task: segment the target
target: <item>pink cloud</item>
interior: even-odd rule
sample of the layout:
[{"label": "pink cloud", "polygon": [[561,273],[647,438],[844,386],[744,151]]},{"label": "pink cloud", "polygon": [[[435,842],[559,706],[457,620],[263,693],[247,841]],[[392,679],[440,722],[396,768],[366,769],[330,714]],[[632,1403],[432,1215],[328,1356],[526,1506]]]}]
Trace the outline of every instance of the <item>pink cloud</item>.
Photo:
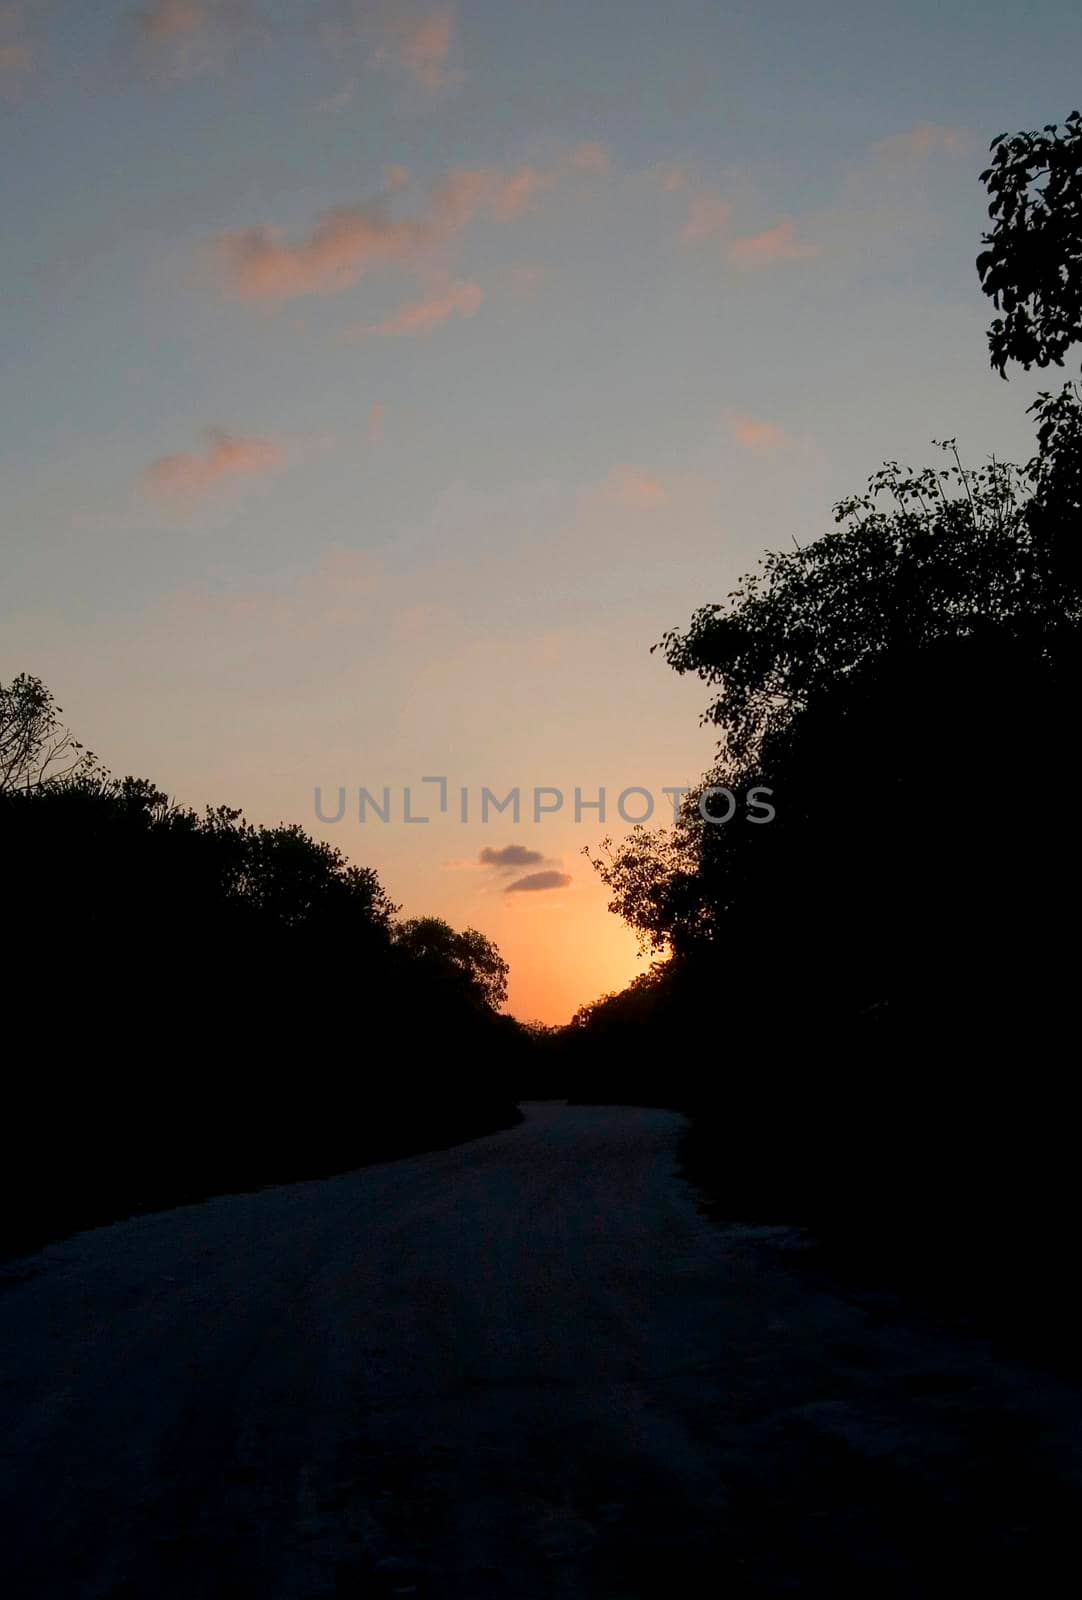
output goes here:
[{"label": "pink cloud", "polygon": [[482,291],[475,282],[451,282],[434,285],[422,299],[401,307],[385,320],[360,331],[378,335],[415,335],[430,332],[456,315],[469,319],[476,314],[482,302]]},{"label": "pink cloud", "polygon": [[443,84],[454,36],[454,15],[449,7],[430,14],[406,30],[402,39],[401,56],[403,63],[418,81],[428,88],[435,89]]},{"label": "pink cloud", "polygon": [[13,44],[0,47],[0,81],[17,77],[31,65],[32,53],[28,44]]},{"label": "pink cloud", "polygon": [[630,465],[622,465],[615,468],[602,485],[603,498],[615,501],[629,508],[651,507],[660,504],[667,498],[665,489],[660,479],[644,469]]},{"label": "pink cloud", "polygon": [[380,41],[371,59],[377,66],[388,67],[403,71],[418,84],[431,91],[439,90],[448,81],[450,61],[456,42],[456,20],[453,8],[449,5],[421,11],[411,5],[408,15],[387,15],[374,19]]},{"label": "pink cloud", "polygon": [[381,445],[384,439],[386,413],[384,405],[378,402],[374,402],[369,409],[368,418],[368,443],[374,447]]},{"label": "pink cloud", "polygon": [[966,154],[973,148],[974,136],[969,130],[919,121],[912,129],[887,137],[872,146],[873,157],[888,160],[907,160],[924,157],[937,152],[951,155]]},{"label": "pink cloud", "polygon": [[737,442],[746,448],[759,451],[769,451],[788,443],[788,437],[783,429],[776,424],[736,412],[728,412],[727,417]]},{"label": "pink cloud", "polygon": [[11,0],[6,4],[0,5],[0,97],[14,100],[20,96],[26,75],[34,68],[35,50],[28,33],[29,15],[36,7],[32,0]]},{"label": "pink cloud", "polygon": [[506,221],[518,216],[528,209],[535,196],[552,188],[556,181],[556,175],[528,165],[519,168],[496,182],[491,201],[493,213],[497,220]]},{"label": "pink cloud", "polygon": [[173,500],[189,500],[202,496],[227,480],[264,475],[283,464],[287,453],[281,445],[265,439],[238,437],[220,429],[211,429],[208,434],[207,449],[202,453],[179,453],[163,457],[153,462],[143,475],[144,487],[158,497]]},{"label": "pink cloud", "polygon": [[319,219],[308,236],[292,242],[279,227],[258,225],[221,234],[215,243],[214,256],[226,292],[233,298],[255,302],[277,302],[306,295],[330,295],[352,287],[370,268],[394,265],[418,272],[431,269],[435,257],[481,214],[498,223],[510,222],[528,208],[535,196],[554,186],[559,174],[525,165],[508,173],[498,168],[462,168],[451,171],[416,215],[404,218],[393,215],[388,203],[390,194],[409,181],[405,168],[388,168],[384,194],[370,203],[336,208]]},{"label": "pink cloud", "polygon": [[576,147],[570,158],[571,166],[577,170],[602,175],[608,174],[610,167],[610,158],[604,146],[596,142],[584,142]]},{"label": "pink cloud", "polygon": [[687,219],[681,233],[682,240],[689,243],[715,237],[723,231],[731,214],[731,206],[719,196],[708,192],[692,197]]},{"label": "pink cloud", "polygon": [[151,4],[136,14],[136,25],[146,37],[155,40],[170,40],[197,32],[208,25],[209,17],[207,6],[200,0],[154,0]]},{"label": "pink cloud", "polygon": [[278,301],[311,294],[334,294],[354,285],[373,264],[413,261],[433,241],[435,226],[431,219],[415,221],[393,219],[378,202],[370,206],[340,207],[321,218],[307,239],[291,244],[278,228],[262,225],[230,232],[217,239],[217,256],[227,289],[234,298],[250,301]]},{"label": "pink cloud", "polygon": [[787,219],[758,234],[734,240],[729,247],[729,259],[741,266],[762,265],[784,260],[804,259],[819,254],[818,245],[796,238],[795,221]]},{"label": "pink cloud", "polygon": [[687,167],[680,162],[668,161],[659,164],[655,170],[660,178],[663,189],[667,192],[676,192],[689,188],[691,181],[691,176]]},{"label": "pink cloud", "polygon": [[242,45],[261,41],[252,0],[152,0],[129,15],[128,20],[143,67],[153,76],[175,79],[207,72],[220,73]]},{"label": "pink cloud", "polygon": [[578,145],[563,162],[549,169],[525,164],[507,173],[496,170],[489,172],[487,201],[493,218],[498,221],[508,221],[520,215],[529,208],[536,196],[552,190],[567,174],[577,172],[603,175],[608,173],[610,166],[608,153],[600,143],[589,142]]}]

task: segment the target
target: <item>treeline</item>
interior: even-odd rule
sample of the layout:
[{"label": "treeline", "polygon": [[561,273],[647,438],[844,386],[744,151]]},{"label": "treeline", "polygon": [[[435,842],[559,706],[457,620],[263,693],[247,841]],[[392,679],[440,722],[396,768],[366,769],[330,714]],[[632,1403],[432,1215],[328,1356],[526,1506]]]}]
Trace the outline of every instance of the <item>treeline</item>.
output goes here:
[{"label": "treeline", "polygon": [[470,1137],[516,1121],[516,1064],[529,1039],[499,1008],[506,996],[507,966],[485,936],[429,917],[400,921],[378,878],[295,826],[257,827],[223,806],[197,815],[141,779],[114,780],[62,732],[49,690],[26,675],[0,691],[0,838],[8,951],[4,964],[5,1056],[3,1137],[4,1205],[0,1250],[7,1255],[86,1225],[219,1192],[314,1176]]},{"label": "treeline", "polygon": [[[717,760],[671,831],[637,831],[595,859],[613,903],[657,960],[630,988],[583,1009],[562,1036],[563,1074],[579,1098],[656,1100],[691,1112],[688,1164],[728,1217],[807,1224],[835,1251],[849,1251],[869,1274],[918,1281],[972,1307],[985,1299],[1004,1322],[1040,1321],[1049,1340],[1068,1308],[1077,1211],[1076,916],[1080,883],[1075,749],[1082,674],[1082,403],[1074,383],[1036,400],[1037,448],[1029,463],[966,468],[949,440],[944,461],[921,472],[889,462],[862,493],[836,506],[834,529],[810,545],[770,555],[725,603],[707,606],[660,644],[674,670],[699,674],[712,693],[704,718],[721,736]],[[998,139],[986,182],[993,224],[977,266],[1000,311],[990,336],[993,365],[1058,363],[1082,334],[1082,120],[1075,112],[1063,127]],[[720,787],[740,792],[755,783],[770,788],[777,816],[767,824],[711,821],[729,809]]]}]

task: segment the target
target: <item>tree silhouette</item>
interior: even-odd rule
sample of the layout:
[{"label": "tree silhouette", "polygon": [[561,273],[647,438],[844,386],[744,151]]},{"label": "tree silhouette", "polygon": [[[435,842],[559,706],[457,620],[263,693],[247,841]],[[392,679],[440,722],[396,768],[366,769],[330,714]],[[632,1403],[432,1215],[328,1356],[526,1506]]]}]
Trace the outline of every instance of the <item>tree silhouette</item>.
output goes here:
[{"label": "tree silhouette", "polygon": [[[983,238],[985,248],[976,260],[982,286],[1004,316],[994,319],[988,335],[992,366],[1005,378],[1008,361],[1030,366],[1062,365],[1069,350],[1082,339],[1082,113],[1073,110],[1062,125],[1048,124],[1043,130],[1000,135],[993,141],[994,163],[980,175],[991,196],[989,213],[995,225]],[[1056,395],[1042,390],[1030,410],[1036,416],[1039,455],[1031,465],[1040,480],[1036,497],[1043,502],[1045,524],[1063,540],[1078,543],[1063,523],[1082,502],[1082,398],[1075,383],[1067,383]]]},{"label": "tree silhouette", "polygon": [[980,176],[992,199],[988,211],[995,225],[981,240],[986,247],[977,258],[977,269],[985,292],[1004,315],[995,319],[988,334],[992,365],[1004,378],[1008,361],[1018,362],[1026,369],[1062,364],[1067,350],[1082,337],[1082,113],[1074,110],[1062,126],[1047,124],[1043,130],[1000,135],[992,142],[993,162]]},{"label": "tree silhouette", "polygon": [[[1082,886],[1075,818],[1073,733],[1082,681],[1082,403],[1071,384],[1036,401],[1037,449],[1029,462],[964,468],[951,440],[947,464],[916,471],[891,461],[835,509],[834,528],[806,547],[770,553],[724,602],[705,606],[658,645],[675,671],[700,675],[711,695],[702,718],[719,736],[715,763],[669,830],[636,829],[593,859],[616,910],[667,965],[581,1012],[563,1039],[583,1094],[607,1098],[629,1076],[640,1098],[664,1097],[693,1115],[687,1159],[729,1217],[809,1223],[868,1262],[915,1276],[950,1298],[964,1256],[968,1293],[988,1294],[1004,1327],[1016,1302],[1061,1316],[1059,1258],[1070,1242],[1076,1138],[1062,1081],[1063,1044],[1075,1032],[1074,948],[1061,920]],[[977,266],[1001,313],[990,333],[993,366],[1059,364],[1082,334],[1082,119],[1074,112],[1063,128],[999,139],[987,174],[995,224]],[[697,803],[708,785],[771,787],[776,820],[753,827],[741,808],[725,826],[704,822]]]},{"label": "tree silhouette", "polygon": [[[4,1086],[5,1221],[0,1231],[0,1255],[93,1223],[226,1190],[313,1176],[473,1136],[515,1120],[514,1073],[528,1041],[513,1019],[495,1012],[506,996],[507,967],[493,943],[472,929],[460,934],[436,918],[396,924],[397,910],[376,875],[294,825],[254,826],[235,808],[217,805],[199,815],[142,778],[115,779],[85,762],[51,773],[44,760],[58,745],[51,696],[35,680],[19,679],[11,701],[37,708],[38,721],[18,744],[23,780],[0,791],[0,853],[6,920],[15,934],[4,968],[5,993],[12,999],[4,1041],[11,1064]],[[88,1045],[37,1064],[43,1043],[65,1029]],[[441,1052],[456,1071],[431,1072]]]},{"label": "tree silhouette", "polygon": [[955,465],[915,472],[892,461],[872,476],[864,493],[835,505],[836,531],[802,548],[769,553],[726,604],[701,607],[685,632],[671,631],[660,644],[675,671],[697,673],[718,692],[703,719],[720,729],[724,756],[736,769],[757,758],[766,739],[782,730],[826,688],[889,650],[1002,628],[1015,632],[1052,627],[1062,620],[1062,594],[1048,573],[1047,555],[1030,522],[1028,470],[993,462],[985,468],[963,469],[951,440],[944,443]]},{"label": "tree silhouette", "polygon": [[19,675],[8,685],[0,684],[0,792],[18,787],[27,788],[96,769],[95,757],[60,724],[59,718],[62,711],[49,690],[39,678],[24,673]]},{"label": "tree silhouette", "polygon": [[506,1001],[509,969],[493,942],[473,928],[457,932],[445,921],[435,916],[407,919],[393,930],[394,945],[414,959],[438,982],[450,983],[477,1004],[496,1012]]}]

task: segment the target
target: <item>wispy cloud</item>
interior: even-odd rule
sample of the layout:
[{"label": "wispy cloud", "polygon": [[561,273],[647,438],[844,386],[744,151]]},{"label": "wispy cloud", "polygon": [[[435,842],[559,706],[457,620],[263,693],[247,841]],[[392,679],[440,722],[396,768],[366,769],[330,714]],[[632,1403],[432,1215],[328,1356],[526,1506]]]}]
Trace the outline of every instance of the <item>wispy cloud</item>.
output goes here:
[{"label": "wispy cloud", "polygon": [[0,44],[0,93],[7,97],[14,97],[20,91],[24,77],[31,65],[32,54],[28,44]]},{"label": "wispy cloud", "polygon": [[145,37],[154,41],[169,40],[197,33],[209,25],[211,7],[203,0],[154,0],[151,4],[133,14],[135,26]]},{"label": "wispy cloud", "polygon": [[128,13],[125,22],[138,62],[150,77],[184,78],[206,73],[219,73],[244,52],[264,40],[251,0],[152,0]]},{"label": "wispy cloud", "polygon": [[[125,41],[148,76],[175,79],[224,70],[277,32],[287,33],[293,22],[290,11],[306,11],[302,22],[315,30],[338,60],[348,59],[349,49],[360,47],[363,65],[393,74],[429,93],[443,89],[460,76],[454,63],[461,54],[455,6],[424,0],[307,0],[307,6],[282,7],[277,13],[257,0],[143,0],[123,15]],[[340,111],[352,103],[356,90],[355,76],[316,106],[319,111]]]},{"label": "wispy cloud", "polygon": [[778,448],[790,442],[786,433],[779,425],[743,413],[728,411],[725,415],[732,432],[738,443],[745,448],[765,453]]},{"label": "wispy cloud", "polygon": [[432,93],[453,84],[460,75],[455,64],[462,57],[455,5],[424,0],[312,0],[317,28],[328,48],[339,54],[359,46],[370,65]]},{"label": "wispy cloud", "polygon": [[35,63],[35,45],[31,35],[31,15],[41,7],[36,0],[10,0],[0,5],[0,99],[17,100],[23,92],[28,77]]},{"label": "wispy cloud", "polygon": [[530,165],[524,165],[504,176],[497,177],[493,185],[491,203],[494,215],[500,220],[507,221],[523,214],[538,195],[553,188],[557,180],[557,172],[545,171]]},{"label": "wispy cloud", "polygon": [[601,486],[602,497],[630,508],[651,507],[664,503],[666,492],[662,481],[654,474],[640,467],[629,465],[621,465],[613,469]]},{"label": "wispy cloud", "polygon": [[963,128],[918,121],[912,128],[886,137],[872,145],[871,154],[873,159],[888,162],[906,162],[939,153],[949,155],[965,155],[973,149],[976,141],[973,132]]},{"label": "wispy cloud", "polygon": [[703,192],[692,197],[689,206],[688,215],[681,232],[681,238],[686,243],[693,243],[716,237],[723,232],[731,216],[732,206],[720,196],[711,192]]},{"label": "wispy cloud", "polygon": [[178,453],[159,458],[146,469],[142,480],[145,488],[159,498],[175,501],[190,501],[201,497],[228,481],[261,476],[283,466],[287,453],[282,444],[266,439],[237,436],[220,429],[211,429],[208,433],[207,446],[202,452]]},{"label": "wispy cloud", "polygon": [[727,198],[692,165],[681,161],[664,160],[646,169],[644,175],[669,194],[683,196],[686,208],[679,232],[680,241],[687,246],[718,240],[724,260],[738,267],[760,266],[784,260],[804,259],[821,253],[818,244],[798,234],[797,221],[787,216],[758,232],[742,234],[735,231],[743,204],[756,198],[745,177],[738,172],[728,174],[726,182],[735,192],[735,199]]},{"label": "wispy cloud", "polygon": [[387,48],[414,80],[429,90],[440,89],[447,81],[450,55],[455,41],[456,24],[453,9],[447,5],[412,20],[407,20],[391,31],[396,35]]},{"label": "wispy cloud", "polygon": [[890,260],[895,268],[937,235],[942,205],[950,203],[938,182],[956,160],[972,151],[978,142],[972,130],[920,121],[909,128],[887,135],[864,148],[845,168],[835,202],[815,217],[815,234],[835,261],[847,260],[851,269],[865,273],[878,267],[879,260]]},{"label": "wispy cloud", "polygon": [[545,860],[542,853],[522,845],[512,844],[498,849],[490,847],[483,848],[478,858],[479,865],[492,867],[499,871],[513,870],[541,864]]},{"label": "wispy cloud", "polygon": [[225,288],[232,297],[247,301],[276,302],[307,295],[332,295],[353,286],[375,263],[406,262],[417,259],[438,237],[437,222],[431,217],[418,220],[401,220],[391,217],[380,200],[366,206],[337,208],[321,217],[307,238],[292,243],[277,226],[259,225],[222,234],[217,241],[216,254]]},{"label": "wispy cloud", "polygon": [[610,169],[610,160],[608,152],[604,146],[597,142],[584,142],[577,146],[571,155],[570,163],[577,170],[606,176]]},{"label": "wispy cloud", "polygon": [[388,336],[413,336],[430,332],[455,316],[471,319],[479,309],[483,298],[480,286],[474,282],[459,282],[451,281],[444,284],[434,284],[421,299],[404,305],[380,322],[354,331],[358,333]]},{"label": "wispy cloud", "polygon": [[413,335],[429,332],[454,316],[470,319],[477,313],[483,298],[481,288],[476,282],[450,282],[445,288],[432,290],[422,299],[404,306],[376,327],[375,332],[385,335]]},{"label": "wispy cloud", "polygon": [[657,176],[666,192],[673,193],[685,190],[691,185],[692,175],[687,165],[681,162],[669,160],[656,164],[652,170]]},{"label": "wispy cloud", "polygon": [[[214,257],[220,283],[231,297],[245,301],[271,303],[307,295],[333,295],[351,287],[374,266],[398,267],[419,273],[432,272],[434,264],[473,222],[481,218],[500,224],[512,221],[529,209],[537,196],[553,188],[572,168],[570,160],[547,170],[527,164],[510,170],[497,167],[452,169],[411,215],[400,215],[391,198],[411,182],[407,169],[396,166],[386,168],[383,192],[364,204],[338,206],[319,217],[307,236],[292,240],[278,226],[263,224],[227,231],[215,240]],[[471,314],[461,293],[449,313]]]},{"label": "wispy cloud", "polygon": [[564,888],[573,881],[570,875],[559,871],[549,870],[525,875],[506,886],[504,893],[508,894],[522,892],[539,892]]},{"label": "wispy cloud", "polygon": [[784,219],[772,227],[751,236],[734,239],[728,249],[729,260],[740,266],[747,267],[771,264],[776,262],[809,258],[820,254],[817,244],[798,238],[794,219]]}]

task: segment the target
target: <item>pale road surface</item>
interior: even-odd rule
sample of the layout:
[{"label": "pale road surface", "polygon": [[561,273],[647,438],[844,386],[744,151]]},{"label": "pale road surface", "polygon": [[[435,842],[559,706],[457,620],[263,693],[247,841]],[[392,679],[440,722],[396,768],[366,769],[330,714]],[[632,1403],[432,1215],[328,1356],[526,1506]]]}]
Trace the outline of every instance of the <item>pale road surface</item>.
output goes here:
[{"label": "pale road surface", "polygon": [[524,1126],[453,1149],[332,1179],[221,1199],[87,1233],[9,1268],[0,1281],[0,1483],[4,1512],[0,1587],[10,1600],[304,1600],[399,1593],[460,1600],[812,1593],[863,1596],[991,1593],[983,1573],[1034,1578],[1014,1593],[1072,1592],[1078,1572],[1048,1587],[1030,1568],[1036,1551],[1050,1555],[1077,1506],[1082,1408],[1076,1392],[956,1339],[812,1285],[774,1238],[710,1224],[674,1167],[681,1118],[663,1111],[532,1106]]}]

